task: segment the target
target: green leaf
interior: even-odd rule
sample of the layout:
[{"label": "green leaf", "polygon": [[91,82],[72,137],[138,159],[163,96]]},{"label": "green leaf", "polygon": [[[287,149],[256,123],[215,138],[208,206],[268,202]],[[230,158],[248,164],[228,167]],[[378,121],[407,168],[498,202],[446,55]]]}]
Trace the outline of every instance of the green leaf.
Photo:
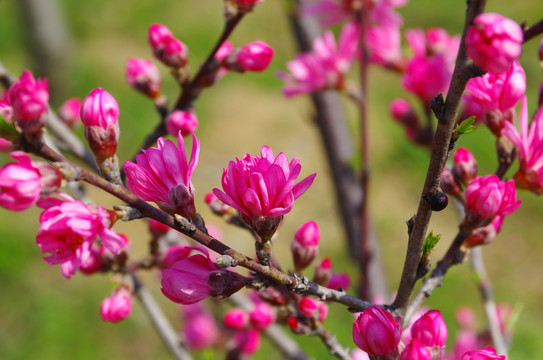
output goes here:
[{"label": "green leaf", "polygon": [[475,116],[472,116],[467,119],[463,120],[460,124],[456,126],[455,131],[458,136],[474,131],[476,128],[473,124],[475,121]]},{"label": "green leaf", "polygon": [[431,230],[429,234],[427,236],[424,242],[423,247],[423,255],[429,255],[434,248],[440,240],[441,239],[441,235],[440,234],[436,235],[433,234],[433,230]]},{"label": "green leaf", "polygon": [[6,121],[0,114],[0,136],[9,140],[13,140],[17,138],[19,135],[13,123]]}]

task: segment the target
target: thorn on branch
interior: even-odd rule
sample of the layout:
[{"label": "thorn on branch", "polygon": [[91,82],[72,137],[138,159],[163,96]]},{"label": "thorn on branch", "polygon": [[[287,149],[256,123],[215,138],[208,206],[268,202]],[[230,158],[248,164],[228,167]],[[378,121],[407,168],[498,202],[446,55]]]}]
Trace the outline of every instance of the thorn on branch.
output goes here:
[{"label": "thorn on branch", "polygon": [[194,233],[196,230],[196,226],[188,219],[178,214],[175,214],[174,217],[181,230],[188,233]]}]

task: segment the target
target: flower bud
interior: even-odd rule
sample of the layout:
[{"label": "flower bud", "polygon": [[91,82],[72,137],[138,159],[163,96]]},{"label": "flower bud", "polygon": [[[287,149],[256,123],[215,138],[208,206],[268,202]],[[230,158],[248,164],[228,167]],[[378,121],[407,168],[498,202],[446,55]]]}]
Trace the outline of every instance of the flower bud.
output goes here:
[{"label": "flower bud", "polygon": [[265,329],[272,323],[275,321],[275,313],[271,306],[263,302],[259,302],[255,307],[250,314],[250,322],[252,326],[256,329],[261,331]]},{"label": "flower bud", "polygon": [[476,325],[476,316],[474,312],[471,308],[467,307],[461,307],[457,309],[455,313],[455,317],[456,321],[461,329],[475,329]]},{"label": "flower bud", "polygon": [[347,274],[340,273],[336,274],[333,274],[330,278],[326,286],[329,288],[337,290],[342,289],[345,291],[349,288],[351,281],[350,276]]},{"label": "flower bud", "polygon": [[192,247],[182,245],[178,244],[179,245],[174,245],[169,247],[162,261],[162,268],[170,268],[177,262],[181,260],[187,259],[194,248]]},{"label": "flower bud", "polygon": [[9,88],[9,100],[12,107],[14,116],[17,124],[23,132],[30,133],[37,133],[44,127],[47,119],[48,110],[49,92],[47,79],[43,80],[39,79],[35,79],[30,71],[25,70],[19,79]]},{"label": "flower bud", "polygon": [[193,113],[179,110],[175,110],[167,116],[166,121],[166,128],[169,134],[176,137],[180,131],[184,138],[185,137],[195,132],[198,126],[198,121],[197,117]]},{"label": "flower bud", "polygon": [[81,99],[77,97],[72,97],[64,102],[60,108],[58,114],[63,123],[67,125],[71,129],[76,128],[81,122],[80,115],[80,111],[82,103]]},{"label": "flower bud", "polygon": [[447,326],[439,310],[430,310],[414,323],[411,329],[412,338],[417,340],[424,346],[431,347],[441,347],[445,346],[448,334]]},{"label": "flower bud", "polygon": [[417,115],[408,101],[402,98],[397,98],[392,101],[389,106],[390,112],[394,120],[403,125],[409,128],[418,128],[419,124],[419,120]]},{"label": "flower bud", "polygon": [[293,254],[295,267],[298,271],[304,269],[311,263],[318,253],[318,245],[320,237],[320,232],[317,224],[313,221],[309,221],[299,227],[294,236],[294,240],[291,245],[291,250]]},{"label": "flower bud", "polygon": [[400,342],[401,336],[401,326],[389,312],[376,306],[372,306],[358,316],[353,325],[353,340],[358,347],[366,352],[370,355],[385,355],[392,354],[397,348]]},{"label": "flower bud", "polygon": [[454,155],[454,164],[452,172],[456,179],[457,179],[465,185],[469,184],[477,175],[478,168],[477,163],[474,157],[468,149],[463,147],[459,147],[456,151]]},{"label": "flower bud", "polygon": [[123,286],[121,286],[110,296],[103,300],[100,306],[100,315],[104,321],[113,322],[118,322],[125,319],[130,315],[132,308],[132,295],[130,291]]},{"label": "flower bud", "polygon": [[13,121],[13,109],[7,102],[0,100],[0,115],[2,119],[8,123],[12,123]]},{"label": "flower bud", "polygon": [[164,63],[165,65],[176,68],[182,68],[187,64],[188,54],[188,48],[182,42],[175,38],[171,32],[166,26],[158,24],[152,24],[149,29],[148,34],[148,38],[155,57]]},{"label": "flower bud", "polygon": [[223,318],[223,324],[228,328],[233,330],[240,331],[244,330],[247,326],[249,321],[249,316],[244,310],[235,308],[237,309],[232,309],[227,312],[226,313]]},{"label": "flower bud", "polygon": [[477,228],[473,230],[470,236],[465,240],[464,239],[463,247],[467,248],[471,248],[477,246],[486,244],[492,242],[501,229],[503,223],[504,217],[500,216],[496,216],[494,220],[489,225],[482,227]]},{"label": "flower bud", "polygon": [[506,356],[503,356],[497,355],[496,351],[493,347],[489,346],[486,347],[480,350],[470,351],[466,353],[462,356],[462,360],[506,360]]},{"label": "flower bud", "polygon": [[149,230],[153,236],[162,236],[169,232],[171,228],[168,226],[162,223],[151,218],[148,219]]},{"label": "flower bud", "polygon": [[298,309],[299,313],[300,313],[307,317],[314,317],[314,315],[318,313],[319,308],[318,307],[317,302],[310,298],[306,297],[303,297],[298,303]]},{"label": "flower bud", "polygon": [[19,163],[10,163],[3,166],[0,170],[0,206],[12,211],[21,211],[29,208],[40,198],[42,190],[41,179],[41,175],[37,168],[32,165],[30,156],[21,151],[15,151],[9,155]]},{"label": "flower bud", "polygon": [[120,131],[118,123],[119,109],[117,102],[113,96],[101,88],[98,88],[91,91],[89,95],[84,99],[81,108],[81,119],[85,127],[84,135],[91,149],[96,157],[102,160],[112,156],[116,153],[117,145]]},{"label": "flower bud", "polygon": [[192,304],[180,307],[184,323],[184,327],[182,330],[187,346],[192,350],[203,350],[214,345],[219,338],[219,331],[214,316],[201,305],[199,304]]},{"label": "flower bud", "polygon": [[458,196],[462,194],[462,191],[459,186],[456,182],[452,172],[451,171],[451,170],[445,167],[442,173],[440,184],[442,191],[449,195],[454,196]]},{"label": "flower bud", "polygon": [[332,275],[332,268],[331,259],[329,258],[324,258],[317,266],[315,269],[314,277],[313,281],[323,286],[327,284],[329,280]]},{"label": "flower bud", "polygon": [[234,340],[235,346],[242,354],[246,355],[250,355],[256,352],[260,346],[260,332],[257,330],[251,329],[244,332],[239,332],[235,335]]},{"label": "flower bud", "polygon": [[260,72],[265,70],[269,65],[273,57],[274,51],[269,45],[262,41],[254,41],[243,46],[240,50],[237,57],[237,61],[241,68],[245,71]]},{"label": "flower bud", "polygon": [[138,58],[132,58],[127,61],[126,71],[127,81],[130,86],[153,99],[158,99],[161,94],[161,78],[158,70],[152,61]]},{"label": "flower bud", "polygon": [[401,355],[400,360],[433,360],[430,352],[425,346],[415,339],[414,338],[408,346],[402,351]]}]

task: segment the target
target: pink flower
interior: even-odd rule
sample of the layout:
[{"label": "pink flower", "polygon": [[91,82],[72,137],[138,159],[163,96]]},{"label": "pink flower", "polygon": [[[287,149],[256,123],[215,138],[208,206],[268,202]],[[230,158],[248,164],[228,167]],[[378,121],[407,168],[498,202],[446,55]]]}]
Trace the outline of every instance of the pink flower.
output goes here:
[{"label": "pink flower", "polygon": [[235,335],[234,340],[235,345],[243,355],[250,355],[256,352],[260,346],[260,331],[253,329],[243,332],[239,332]]},{"label": "pink flower", "polygon": [[301,225],[296,232],[294,236],[294,240],[291,245],[291,250],[293,254],[294,262],[297,269],[301,270],[307,267],[311,263],[318,253],[318,245],[320,237],[320,232],[317,224],[312,220]]},{"label": "pink flower", "polygon": [[[12,123],[13,121],[13,109],[9,104],[8,102],[0,100],[0,117],[5,121],[8,123]],[[3,94],[7,94],[8,92],[7,91]]]},{"label": "pink flower", "polygon": [[111,217],[109,212],[101,206],[94,206],[90,207],[81,202],[76,200],[65,194],[60,194],[65,200],[54,198],[46,198],[36,204],[44,210],[40,216],[40,228],[36,239],[38,245],[43,253],[49,252],[50,256],[43,258],[49,264],[62,264],[61,269],[62,274],[67,278],[76,273],[81,264],[86,264],[90,261],[92,245],[97,236],[104,245],[113,254],[118,254],[127,245],[127,239],[110,229],[111,225]]},{"label": "pink flower", "polygon": [[317,313],[319,309],[317,303],[317,302],[312,299],[307,297],[303,297],[298,303],[298,309],[299,313],[300,313],[307,317],[312,317]]},{"label": "pink flower", "polygon": [[356,345],[370,355],[383,355],[392,354],[397,348],[400,342],[401,336],[401,326],[393,317],[390,313],[376,306],[372,306],[358,316],[353,325],[353,340]]},{"label": "pink flower", "polygon": [[162,261],[162,268],[170,268],[177,262],[184,259],[188,258],[190,254],[195,248],[193,247],[178,244],[169,247]]},{"label": "pink flower", "polygon": [[113,294],[103,300],[100,306],[100,315],[104,321],[113,322],[118,322],[125,319],[130,315],[132,308],[132,295],[126,288],[122,286],[115,290]]},{"label": "pink flower", "polygon": [[473,230],[470,236],[464,241],[463,246],[469,248],[489,243],[493,241],[496,236],[500,231],[505,217],[500,216],[496,216],[494,220],[490,224],[486,226],[477,228]]},{"label": "pink flower", "polygon": [[254,308],[249,315],[249,319],[252,326],[256,329],[261,331],[265,329],[272,323],[275,321],[275,312],[271,306],[264,302],[261,302],[256,304]]},{"label": "pink flower", "polygon": [[540,107],[536,113],[529,127],[528,126],[528,117],[527,102],[525,98],[522,103],[519,122],[520,128],[520,133],[511,123],[506,122],[502,131],[502,135],[506,136],[517,148],[519,163],[519,169],[514,177],[520,189],[528,189],[536,194],[543,194],[543,107]]},{"label": "pink flower", "polygon": [[168,132],[171,136],[177,136],[180,131],[183,138],[195,132],[198,126],[198,120],[195,114],[185,111],[175,110],[167,116],[166,121],[166,128]]},{"label": "pink flower", "polygon": [[[91,247],[89,256],[86,262],[80,264],[79,271],[86,275],[91,275],[100,271],[101,271],[104,264],[103,258],[108,252],[106,248],[102,245],[95,244]],[[118,235],[123,236],[122,233]]]},{"label": "pink flower", "polygon": [[496,351],[493,347],[489,346],[487,346],[480,350],[470,351],[464,354],[462,358],[462,360],[506,360],[506,356],[503,356],[497,355]]},{"label": "pink flower", "polygon": [[12,211],[21,211],[29,208],[40,198],[42,186],[41,183],[42,178],[39,171],[32,165],[30,156],[21,151],[15,151],[9,155],[18,162],[16,163],[10,163],[3,166],[0,170],[0,206]]},{"label": "pink flower", "polygon": [[341,89],[345,86],[344,81],[344,76],[348,72],[352,62],[358,51],[358,41],[360,32],[356,23],[350,23],[343,27],[340,35],[339,44],[337,44],[331,31],[326,31],[323,36],[315,39],[313,43],[313,52],[301,54],[294,60],[290,61],[287,66],[291,74],[282,73],[277,74],[279,78],[285,81],[285,86],[283,90],[284,95],[288,97],[304,93],[310,93],[328,89]]},{"label": "pink flower", "polygon": [[193,350],[202,350],[214,345],[219,338],[219,331],[214,316],[199,303],[189,305],[185,305],[181,307],[185,325],[182,331],[186,342],[189,348]]},{"label": "pink flower", "polygon": [[262,41],[254,41],[243,46],[240,50],[238,54],[237,60],[242,69],[246,71],[260,72],[265,70],[269,65],[272,59],[274,54],[274,50],[269,45]]},{"label": "pink flower", "polygon": [[325,258],[315,267],[314,281],[319,284],[324,285],[328,284],[328,282],[332,275],[332,266],[330,258]]},{"label": "pink flower", "polygon": [[349,287],[351,282],[350,276],[348,274],[338,273],[337,274],[333,274],[330,278],[326,286],[329,288],[337,290],[342,289],[346,291]]},{"label": "pink flower", "polygon": [[188,54],[188,48],[181,41],[174,37],[170,30],[166,26],[158,24],[153,24],[149,27],[148,36],[149,42],[156,58],[163,62],[165,65],[176,68],[182,68],[187,64]]},{"label": "pink flower", "polygon": [[149,229],[152,235],[155,236],[161,236],[166,234],[171,228],[168,226],[151,218],[148,219],[149,225]]},{"label": "pink flower", "polygon": [[415,339],[413,339],[410,344],[406,346],[406,348],[402,351],[401,355],[400,360],[433,360],[430,351],[421,343]]},{"label": "pink flower", "polygon": [[19,79],[9,88],[9,102],[13,109],[14,116],[18,124],[24,132],[31,133],[37,133],[45,124],[47,119],[49,95],[48,83],[47,80],[35,79],[30,71],[25,70]]},{"label": "pink flower", "polygon": [[80,112],[82,101],[79,97],[72,97],[65,101],[59,109],[58,114],[60,118],[69,128],[73,129],[81,123]]},{"label": "pink flower", "polygon": [[447,326],[439,310],[431,310],[426,313],[414,323],[411,329],[412,338],[418,340],[423,346],[432,347],[441,347],[445,346],[448,334]]},{"label": "pink flower", "polygon": [[521,46],[523,42],[523,33],[521,27],[514,21],[496,13],[484,13],[479,15],[475,18],[466,35],[466,52],[476,65],[480,66],[483,70],[494,73],[499,73],[507,71],[513,61],[517,60],[520,56],[521,52]]},{"label": "pink flower", "polygon": [[466,200],[466,216],[469,222],[473,221],[477,224],[482,220],[491,220],[498,216],[505,216],[513,213],[520,206],[521,200],[516,200],[516,190],[514,180],[504,181],[500,181],[496,175],[487,175],[483,177],[478,177],[471,182],[466,188],[465,192]]},{"label": "pink flower", "polygon": [[241,212],[243,220],[250,226],[264,239],[269,239],[273,235],[283,216],[291,210],[295,199],[301,196],[311,185],[316,175],[312,174],[299,182],[295,183],[301,171],[301,166],[298,158],[293,158],[289,163],[286,155],[280,153],[274,158],[273,151],[267,146],[262,146],[261,155],[254,157],[249,154],[245,154],[242,159],[236,158],[236,161],[230,161],[228,169],[223,169],[222,184],[223,191],[215,188],[213,192],[221,201],[235,208]]},{"label": "pink flower", "polygon": [[82,121],[85,127],[85,137],[95,156],[101,159],[105,159],[112,156],[116,153],[117,145],[120,131],[118,123],[119,109],[117,102],[113,96],[101,88],[98,88],[91,91],[89,95],[83,100],[80,113]]},{"label": "pink flower", "polygon": [[465,185],[469,184],[477,175],[478,168],[477,163],[474,157],[468,149],[463,147],[459,147],[456,151],[454,155],[454,163],[452,171],[456,179],[460,180]]},{"label": "pink flower", "polygon": [[265,0],[236,0],[237,3],[243,5],[247,5],[254,4],[258,2],[262,2]]},{"label": "pink flower", "polygon": [[199,140],[193,135],[193,145],[190,159],[187,163],[184,140],[181,133],[178,133],[178,145],[176,146],[173,141],[159,138],[157,142],[157,148],[153,147],[143,150],[143,154],[136,155],[136,164],[130,161],[123,163],[127,178],[127,185],[131,191],[143,200],[156,202],[161,209],[172,214],[177,213],[187,218],[191,218],[195,213],[194,200],[194,189],[191,181],[191,177],[198,163],[200,144]]},{"label": "pink flower", "polygon": [[454,352],[453,350],[455,360],[460,360],[464,354],[483,345],[477,334],[474,330],[461,330],[457,335],[455,341],[454,348]]},{"label": "pink flower", "polygon": [[244,330],[247,326],[249,321],[249,316],[244,310],[235,308],[230,310],[226,312],[223,318],[223,324],[228,328],[233,330],[240,331]]},{"label": "pink flower", "polygon": [[210,260],[208,251],[202,247],[197,249],[203,254],[197,254],[176,262],[171,268],[162,270],[161,290],[164,295],[172,301],[181,304],[192,304],[200,301],[208,297],[223,298],[227,297],[241,289],[247,282],[246,278],[233,272],[221,269],[214,265]]},{"label": "pink flower", "polygon": [[138,58],[131,58],[127,61],[126,72],[127,81],[131,87],[152,98],[155,99],[159,98],[161,94],[161,78],[158,70],[152,61]]},{"label": "pink flower", "polygon": [[399,69],[401,66],[402,60],[400,27],[389,23],[385,23],[381,25],[368,26],[365,33],[365,46],[367,47],[369,55],[369,61],[373,63],[394,69]]},{"label": "pink flower", "polygon": [[367,353],[362,350],[357,348],[358,349],[353,349],[351,356],[352,360],[370,360],[370,359]]}]

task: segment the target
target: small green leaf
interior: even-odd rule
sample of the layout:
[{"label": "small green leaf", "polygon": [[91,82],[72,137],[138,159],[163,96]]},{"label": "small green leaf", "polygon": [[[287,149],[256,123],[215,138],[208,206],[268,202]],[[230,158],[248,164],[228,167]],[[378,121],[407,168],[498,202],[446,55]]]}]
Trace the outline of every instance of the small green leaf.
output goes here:
[{"label": "small green leaf", "polygon": [[474,131],[476,128],[473,124],[475,121],[475,116],[472,116],[467,119],[463,120],[458,126],[457,124],[455,131],[458,136]]},{"label": "small green leaf", "polygon": [[12,123],[7,121],[0,115],[0,137],[2,137],[8,140],[12,140],[16,139],[19,135],[19,134]]},{"label": "small green leaf", "polygon": [[430,232],[427,236],[424,242],[423,249],[423,256],[425,255],[429,255],[434,248],[440,240],[441,239],[441,235],[440,234],[436,235],[433,234],[433,231],[430,231]]}]

